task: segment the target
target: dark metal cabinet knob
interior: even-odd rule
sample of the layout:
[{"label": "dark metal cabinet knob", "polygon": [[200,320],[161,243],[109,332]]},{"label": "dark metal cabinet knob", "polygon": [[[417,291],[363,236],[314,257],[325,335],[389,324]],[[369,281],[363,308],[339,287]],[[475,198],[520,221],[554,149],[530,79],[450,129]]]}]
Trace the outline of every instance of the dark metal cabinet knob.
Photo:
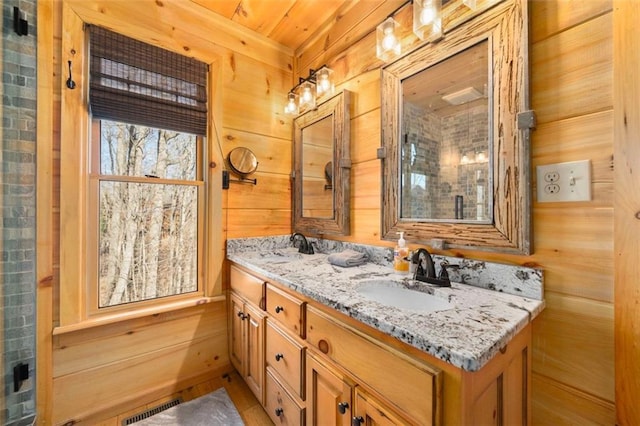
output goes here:
[{"label": "dark metal cabinet knob", "polygon": [[276,306],[275,311],[276,313],[280,313],[280,312],[284,311],[284,307],[280,306]]},{"label": "dark metal cabinet knob", "polygon": [[347,410],[349,407],[349,403],[345,402],[342,402],[338,403],[338,410],[340,413],[341,414],[345,414]]},{"label": "dark metal cabinet knob", "polygon": [[247,315],[242,312],[238,312],[237,316],[242,320],[244,320],[249,316]]},{"label": "dark metal cabinet knob", "polygon": [[285,357],[284,356],[284,355],[280,353],[279,353],[275,355],[275,360],[278,362]]},{"label": "dark metal cabinet knob", "polygon": [[279,407],[275,409],[275,415],[278,417],[282,416],[284,412],[282,408]]},{"label": "dark metal cabinet knob", "polygon": [[357,416],[352,418],[352,423],[351,421],[352,426],[360,426],[363,422],[364,424],[364,418],[361,416]]}]

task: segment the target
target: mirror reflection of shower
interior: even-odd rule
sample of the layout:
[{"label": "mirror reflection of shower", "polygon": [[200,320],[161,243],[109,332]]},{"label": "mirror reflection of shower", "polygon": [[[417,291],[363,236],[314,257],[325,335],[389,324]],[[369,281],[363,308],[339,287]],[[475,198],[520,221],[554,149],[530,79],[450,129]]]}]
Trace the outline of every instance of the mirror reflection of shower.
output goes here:
[{"label": "mirror reflection of shower", "polygon": [[487,189],[491,183],[490,164],[492,148],[489,142],[490,125],[489,66],[488,42],[485,40],[407,78],[402,81],[403,94],[400,156],[400,218],[430,221],[441,221],[488,222],[492,221],[491,194]]}]

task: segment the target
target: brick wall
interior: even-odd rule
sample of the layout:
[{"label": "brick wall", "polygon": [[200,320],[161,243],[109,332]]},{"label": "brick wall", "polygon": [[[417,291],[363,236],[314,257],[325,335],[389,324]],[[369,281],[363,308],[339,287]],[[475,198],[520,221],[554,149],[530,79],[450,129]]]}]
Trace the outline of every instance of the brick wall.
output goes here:
[{"label": "brick wall", "polygon": [[[35,416],[35,300],[36,198],[36,42],[36,0],[6,1],[2,3],[3,18],[2,35],[2,148],[1,152],[2,218],[1,262],[3,325],[3,379],[5,404],[1,419],[6,425],[25,425],[33,423]],[[27,14],[29,35],[20,36],[13,31],[13,9],[15,5]],[[30,379],[23,383],[19,391],[14,393],[13,368],[20,362],[29,364]]]},{"label": "brick wall", "polygon": [[[464,205],[464,220],[487,219],[487,162],[477,160],[480,152],[488,159],[487,104],[481,102],[476,105],[470,105],[464,110],[447,115],[440,116],[430,113],[419,107],[407,103],[403,104],[403,128],[401,201],[402,217],[444,219],[455,219],[455,195],[462,195]],[[416,185],[415,178],[424,179],[426,185]],[[477,202],[484,198],[484,206],[478,209]],[[468,161],[462,161],[464,155]]]}]

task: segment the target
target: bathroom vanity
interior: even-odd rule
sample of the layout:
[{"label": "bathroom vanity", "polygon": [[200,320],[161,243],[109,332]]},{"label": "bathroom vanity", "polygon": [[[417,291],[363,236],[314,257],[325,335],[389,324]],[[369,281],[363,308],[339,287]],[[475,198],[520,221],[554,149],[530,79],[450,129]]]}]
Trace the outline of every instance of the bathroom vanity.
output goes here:
[{"label": "bathroom vanity", "polygon": [[[228,241],[227,257],[230,262],[230,348],[232,361],[276,424],[420,424],[530,424],[531,321],[543,308],[541,270],[496,265],[497,275],[489,286],[495,290],[457,283],[456,278],[472,281],[477,270],[493,268],[481,262],[470,266],[463,263],[450,288],[437,288],[394,273],[387,256],[389,249],[361,246],[355,248],[367,253],[371,261],[358,267],[342,268],[329,264],[326,254],[346,248],[341,242],[315,241],[321,248],[312,255],[301,254],[291,248],[287,236]],[[429,295],[445,304],[425,313],[418,308],[402,308],[392,299],[374,301],[368,290],[381,284]]]}]

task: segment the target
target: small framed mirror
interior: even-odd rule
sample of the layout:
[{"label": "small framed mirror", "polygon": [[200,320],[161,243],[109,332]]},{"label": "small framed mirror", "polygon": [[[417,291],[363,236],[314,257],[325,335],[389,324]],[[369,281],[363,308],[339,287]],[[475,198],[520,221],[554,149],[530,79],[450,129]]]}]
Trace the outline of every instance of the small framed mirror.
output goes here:
[{"label": "small framed mirror", "polygon": [[315,109],[307,112],[294,119],[294,169],[293,174],[293,231],[317,234],[349,235],[349,224],[350,170],[351,165],[349,143],[350,129],[350,92],[345,90],[322,103]]},{"label": "small framed mirror", "polygon": [[522,0],[506,1],[445,33],[443,40],[423,46],[382,69],[382,142],[385,155],[382,166],[383,187],[381,233],[383,239],[394,241],[401,230],[408,241],[441,247],[464,248],[522,254],[530,254],[530,191],[529,134],[533,119],[528,103],[528,72],[527,3]]}]

